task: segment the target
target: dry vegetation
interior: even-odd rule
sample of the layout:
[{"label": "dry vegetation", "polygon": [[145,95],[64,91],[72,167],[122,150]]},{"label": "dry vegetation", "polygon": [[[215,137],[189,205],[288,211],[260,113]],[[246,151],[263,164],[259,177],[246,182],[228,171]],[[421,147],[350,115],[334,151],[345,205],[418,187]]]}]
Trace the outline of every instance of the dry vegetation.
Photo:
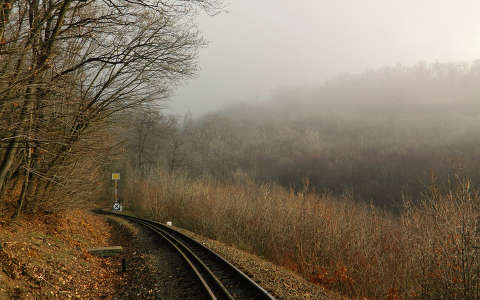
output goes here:
[{"label": "dry vegetation", "polygon": [[189,180],[184,176],[161,173],[152,179],[132,181],[128,190],[138,199],[142,209],[153,217],[162,221],[171,220],[178,225],[209,237],[229,243],[296,271],[312,281],[354,298],[366,297],[370,299],[478,299],[480,288],[478,247],[480,243],[478,228],[480,197],[467,180],[458,178],[447,193],[441,193],[434,181],[420,204],[407,203],[402,216],[393,216],[371,206],[354,203],[348,194],[340,197],[309,192],[307,181],[303,191],[295,192],[273,184],[258,185],[251,181],[234,184],[224,184],[206,179]]}]

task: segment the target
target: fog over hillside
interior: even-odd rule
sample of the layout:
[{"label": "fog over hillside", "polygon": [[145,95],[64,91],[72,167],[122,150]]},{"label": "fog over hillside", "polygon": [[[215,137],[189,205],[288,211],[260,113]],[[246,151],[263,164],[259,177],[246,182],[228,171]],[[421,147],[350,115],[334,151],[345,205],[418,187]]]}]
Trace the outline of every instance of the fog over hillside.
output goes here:
[{"label": "fog over hillside", "polygon": [[172,113],[183,114],[189,111],[195,116],[214,111],[228,104],[246,101],[262,102],[267,100],[281,87],[294,87],[317,86],[339,74],[359,74],[365,70],[397,65],[412,66],[420,62],[468,62],[480,58],[480,24],[476,13],[480,8],[480,2],[471,0],[453,1],[446,0],[398,1],[370,0],[366,1],[340,0],[305,0],[291,1],[281,0],[243,1],[226,0],[225,5],[227,12],[213,17],[202,15],[198,18],[199,28],[209,42],[208,47],[200,50],[199,57],[200,70],[196,79],[190,81],[177,91],[170,104]]},{"label": "fog over hillside", "polygon": [[287,187],[300,188],[308,178],[312,188],[320,192],[353,193],[358,200],[373,201],[379,205],[398,207],[404,197],[418,198],[435,173],[442,182],[457,173],[467,174],[476,182],[480,150],[480,108],[478,100],[479,95],[480,63],[474,62],[470,64],[457,64],[423,63],[408,67],[404,66],[386,67],[354,75],[339,76],[315,87],[279,89],[270,100],[260,104],[239,103],[190,121],[178,129],[183,137],[184,154],[178,167],[185,169],[192,176],[208,175],[224,180],[236,180],[245,175],[260,182],[273,180]]}]

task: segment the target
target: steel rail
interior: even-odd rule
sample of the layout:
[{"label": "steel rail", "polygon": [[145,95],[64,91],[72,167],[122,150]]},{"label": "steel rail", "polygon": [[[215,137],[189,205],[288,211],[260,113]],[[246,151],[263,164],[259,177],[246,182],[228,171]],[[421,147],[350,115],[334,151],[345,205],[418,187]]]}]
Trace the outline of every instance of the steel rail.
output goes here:
[{"label": "steel rail", "polygon": [[[182,242],[176,239],[170,234],[143,220],[133,219],[134,221],[143,225],[160,235],[170,243],[180,253],[184,256],[184,259],[188,261],[190,265],[195,271],[195,272],[200,279],[205,288],[213,300],[217,298],[213,292],[213,288],[209,286],[205,279],[203,275],[201,275],[190,259],[184,254],[188,253],[193,259],[197,264],[199,264],[215,283],[218,289],[220,289],[225,297],[230,300],[235,300],[235,299],[226,288],[223,284],[204,262]],[[127,216],[126,219],[132,219],[132,217]]]},{"label": "steel rail", "polygon": [[147,223],[146,223],[142,225],[144,225],[148,227],[153,231],[164,238],[171,246],[177,250],[177,251],[183,258],[191,268],[194,272],[197,278],[198,278],[206,292],[208,293],[209,297],[213,300],[217,300],[217,298],[205,279],[201,274],[198,269],[195,265],[181,249],[167,236],[162,232],[157,230],[153,227],[152,227]]},{"label": "steel rail", "polygon": [[[217,299],[217,297],[224,299],[236,299],[219,278],[195,252],[192,247],[186,244],[192,244],[211,257],[222,265],[222,268],[234,274],[242,281],[242,285],[241,289],[248,289],[249,293],[255,295],[246,297],[246,299],[265,299],[272,300],[275,298],[240,270],[221,256],[197,241],[164,224],[146,219],[136,217],[108,211],[95,211],[104,214],[110,214],[125,218],[129,220],[140,224],[148,228],[169,242],[180,254],[192,268],[202,284],[204,288],[212,299]],[[209,278],[209,281],[214,283],[215,287],[209,286],[208,281],[201,273],[199,269],[200,267]],[[215,295],[215,291],[219,291],[221,293]]]}]

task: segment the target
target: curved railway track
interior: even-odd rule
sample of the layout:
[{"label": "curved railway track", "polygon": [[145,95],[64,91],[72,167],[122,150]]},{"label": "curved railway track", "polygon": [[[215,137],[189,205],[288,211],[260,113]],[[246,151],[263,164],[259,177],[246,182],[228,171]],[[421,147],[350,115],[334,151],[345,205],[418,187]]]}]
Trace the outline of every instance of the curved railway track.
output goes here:
[{"label": "curved railway track", "polygon": [[105,214],[110,214],[128,219],[133,222],[144,226],[167,241],[182,257],[195,274],[203,288],[206,296],[210,299],[275,299],[270,294],[241,271],[219,255],[193,239],[163,224],[149,220],[106,211],[96,211]]}]

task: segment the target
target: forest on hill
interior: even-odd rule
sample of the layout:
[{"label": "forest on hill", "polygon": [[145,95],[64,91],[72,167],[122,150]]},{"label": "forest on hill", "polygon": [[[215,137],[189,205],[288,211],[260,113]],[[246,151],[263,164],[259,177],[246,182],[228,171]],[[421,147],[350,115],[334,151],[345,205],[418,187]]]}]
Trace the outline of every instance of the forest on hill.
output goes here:
[{"label": "forest on hill", "polygon": [[138,169],[147,170],[159,165],[172,172],[184,171],[191,177],[209,176],[224,182],[242,181],[247,177],[259,183],[276,182],[287,188],[301,189],[307,179],[310,188],[320,193],[351,194],[356,200],[373,203],[382,207],[398,210],[405,199],[419,199],[426,186],[430,185],[432,173],[443,183],[447,183],[452,175],[461,173],[478,183],[480,125],[479,120],[480,106],[478,101],[480,72],[480,62],[468,64],[419,64],[412,67],[399,66],[368,71],[361,74],[340,76],[317,87],[279,90],[270,100],[255,104],[249,103],[237,104],[195,119],[168,117],[152,112],[137,115],[129,134],[128,152],[134,155],[130,159]]}]

